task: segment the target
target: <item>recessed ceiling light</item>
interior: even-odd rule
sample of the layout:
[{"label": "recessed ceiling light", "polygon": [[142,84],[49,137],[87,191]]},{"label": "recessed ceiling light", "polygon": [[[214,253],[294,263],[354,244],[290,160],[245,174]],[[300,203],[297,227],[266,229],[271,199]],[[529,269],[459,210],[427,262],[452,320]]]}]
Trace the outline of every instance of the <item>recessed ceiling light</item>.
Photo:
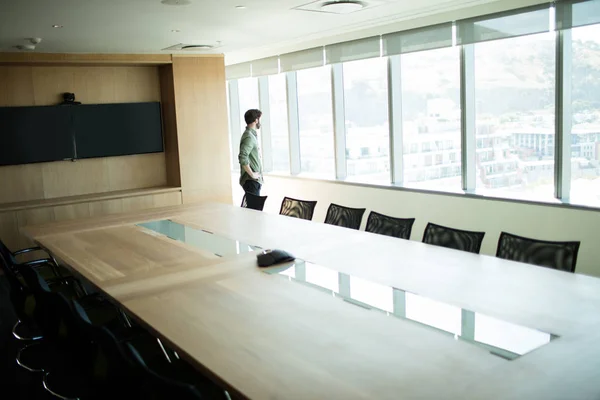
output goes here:
[{"label": "recessed ceiling light", "polygon": [[321,10],[323,11],[340,14],[345,14],[354,12],[362,9],[366,6],[364,3],[359,1],[345,0],[341,0],[339,1],[329,1],[321,5]]},{"label": "recessed ceiling light", "polygon": [[191,1],[189,0],[162,0],[161,3],[166,5],[179,6],[187,5],[191,4]]},{"label": "recessed ceiling light", "polygon": [[239,10],[245,9],[248,7],[241,5],[239,5],[234,8],[239,9],[241,9]]},{"label": "recessed ceiling light", "polygon": [[54,28],[63,28],[63,25],[55,24],[51,26]]},{"label": "recessed ceiling light", "polygon": [[174,33],[178,33],[181,31],[177,29],[173,29],[173,30],[170,31]]}]

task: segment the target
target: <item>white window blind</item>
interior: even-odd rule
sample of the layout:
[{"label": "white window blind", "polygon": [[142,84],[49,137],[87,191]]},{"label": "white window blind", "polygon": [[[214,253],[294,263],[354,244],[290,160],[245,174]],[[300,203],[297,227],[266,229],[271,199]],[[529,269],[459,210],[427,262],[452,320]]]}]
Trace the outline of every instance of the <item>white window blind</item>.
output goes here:
[{"label": "white window blind", "polygon": [[452,46],[452,22],[438,25],[399,32],[383,35],[383,56],[389,56],[407,53],[434,49]]},{"label": "white window blind", "polygon": [[276,56],[274,57],[265,58],[253,61],[252,62],[252,76],[256,77],[258,76],[273,75],[278,74],[279,70],[279,57]]},{"label": "white window blind", "polygon": [[319,46],[318,48],[314,48],[291,53],[280,55],[280,64],[281,72],[285,72],[294,71],[322,66],[324,65],[323,48]]},{"label": "white window blind", "polygon": [[226,79],[229,80],[245,78],[251,76],[251,62],[247,62],[238,64],[230,65],[226,67]]},{"label": "white window blind", "polygon": [[457,44],[461,45],[514,37],[545,32],[550,31],[550,4],[544,4],[544,5],[513,10],[507,12],[489,15],[462,20],[456,22],[457,28]]},{"label": "white window blind", "polygon": [[326,64],[332,64],[371,58],[376,58],[380,56],[380,47],[381,37],[379,36],[339,43],[325,46],[326,58]]},{"label": "white window blind", "polygon": [[566,1],[556,2],[556,23],[557,29],[564,29],[600,23],[600,0],[582,1]]}]

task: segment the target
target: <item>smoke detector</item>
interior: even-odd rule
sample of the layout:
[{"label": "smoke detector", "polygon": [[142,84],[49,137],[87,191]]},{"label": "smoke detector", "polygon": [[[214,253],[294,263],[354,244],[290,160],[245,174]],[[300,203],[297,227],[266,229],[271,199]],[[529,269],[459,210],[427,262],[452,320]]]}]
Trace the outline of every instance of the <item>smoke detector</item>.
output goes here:
[{"label": "smoke detector", "polygon": [[164,51],[205,51],[214,49],[217,46],[210,44],[185,44],[181,43],[162,49]]},{"label": "smoke detector", "polygon": [[329,1],[322,3],[320,7],[321,11],[332,13],[341,14],[348,14],[362,9],[367,5],[361,1],[345,0],[340,1]]}]

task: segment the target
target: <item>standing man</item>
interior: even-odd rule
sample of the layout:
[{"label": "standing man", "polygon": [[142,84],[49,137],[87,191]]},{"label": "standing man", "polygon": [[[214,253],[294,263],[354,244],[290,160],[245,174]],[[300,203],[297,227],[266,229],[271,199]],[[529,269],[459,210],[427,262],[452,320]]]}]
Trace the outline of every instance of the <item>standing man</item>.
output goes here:
[{"label": "standing man", "polygon": [[262,115],[261,111],[257,109],[250,109],[245,113],[244,118],[247,125],[246,129],[241,137],[239,154],[238,158],[241,169],[240,184],[243,188],[245,192],[258,196],[260,195],[261,186],[263,182],[262,169],[258,145],[258,139],[256,130],[260,128],[260,119]]}]

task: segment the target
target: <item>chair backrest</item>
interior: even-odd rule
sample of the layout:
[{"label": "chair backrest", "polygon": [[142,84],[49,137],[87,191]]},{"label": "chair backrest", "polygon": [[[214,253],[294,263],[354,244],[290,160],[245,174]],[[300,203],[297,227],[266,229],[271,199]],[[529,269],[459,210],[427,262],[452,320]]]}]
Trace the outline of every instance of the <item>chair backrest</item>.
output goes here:
[{"label": "chair backrest", "polygon": [[498,243],[496,256],[500,258],[556,269],[569,272],[575,272],[577,258],[580,242],[578,241],[561,242],[538,240],[519,236],[504,232],[502,232],[499,239]]},{"label": "chair backrest", "polygon": [[308,201],[295,199],[287,197],[284,197],[281,205],[280,214],[291,217],[308,220],[312,220],[317,201]]},{"label": "chair backrest", "polygon": [[9,296],[15,312],[19,320],[24,321],[32,318],[33,310],[27,305],[31,305],[31,302],[27,302],[27,299],[33,297],[31,292],[23,280],[19,278],[9,261],[5,260],[5,253],[0,251],[0,270],[2,270],[8,282],[9,290]]},{"label": "chair backrest", "polygon": [[8,267],[13,268],[17,262],[15,258],[12,253],[4,243],[0,240],[0,256],[4,261]]},{"label": "chair backrest", "polygon": [[365,208],[351,208],[331,203],[326,214],[325,223],[357,230],[360,229],[362,218],[366,210]]},{"label": "chair backrest", "polygon": [[405,219],[392,217],[372,211],[369,215],[365,231],[409,240],[415,219],[416,218],[411,218]]},{"label": "chair backrest", "polygon": [[52,340],[59,340],[61,336],[61,324],[65,323],[63,309],[57,294],[53,294],[48,284],[37,270],[31,267],[25,267],[21,269],[21,273],[28,287],[35,299],[34,320],[46,337]]},{"label": "chair backrest", "polygon": [[91,340],[89,346],[88,357],[91,362],[87,363],[89,370],[88,374],[95,384],[103,387],[107,395],[112,392],[118,392],[114,386],[132,387],[130,385],[139,383],[141,379],[141,371],[134,362],[129,352],[124,346],[122,340],[118,339],[108,326],[112,327],[117,326],[114,322],[109,322],[110,325],[102,325],[94,324],[84,307],[76,300],[71,300],[72,312],[80,331]]},{"label": "chair backrest", "polygon": [[242,200],[241,207],[255,210],[262,211],[267,198],[267,196],[257,196],[246,192]]},{"label": "chair backrest", "polygon": [[150,400],[167,398],[171,398],[181,400],[199,400],[204,398],[197,388],[190,384],[172,379],[168,377],[161,375],[150,368],[140,353],[132,343],[129,341],[126,345],[133,359],[144,372],[147,377],[147,382],[142,389],[146,392],[144,398]]},{"label": "chair backrest", "polygon": [[2,270],[7,278],[10,285],[11,290],[15,290],[20,291],[22,288],[22,282],[18,281],[17,275],[9,259],[6,258],[6,254],[0,250],[0,270]]},{"label": "chair backrest", "polygon": [[478,232],[455,229],[431,223],[428,223],[423,236],[423,243],[435,245],[474,253],[479,254],[485,232]]}]

